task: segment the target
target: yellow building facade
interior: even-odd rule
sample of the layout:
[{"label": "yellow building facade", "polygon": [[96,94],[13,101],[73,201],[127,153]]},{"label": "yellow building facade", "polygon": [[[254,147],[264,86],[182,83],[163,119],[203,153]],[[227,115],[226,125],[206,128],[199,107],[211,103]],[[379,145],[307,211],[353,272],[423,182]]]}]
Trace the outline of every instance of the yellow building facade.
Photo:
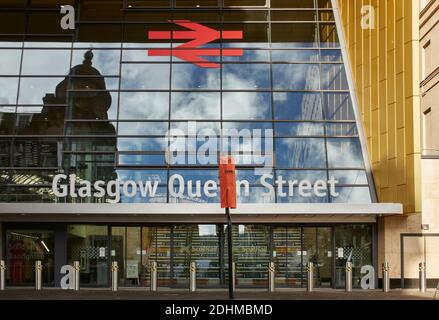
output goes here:
[{"label": "yellow building facade", "polygon": [[378,248],[378,259],[379,265],[386,261],[391,265],[391,278],[395,280],[401,278],[414,279],[418,278],[418,264],[428,256],[429,278],[438,278],[439,274],[433,267],[437,259],[436,248],[439,243],[436,237],[430,237],[433,233],[438,231],[437,224],[431,223],[436,220],[429,219],[427,227],[422,227],[426,223],[423,210],[431,200],[427,196],[423,176],[432,176],[433,171],[427,172],[431,166],[424,166],[422,160],[421,132],[420,53],[420,24],[419,19],[420,5],[419,0],[335,0],[334,4],[338,7],[343,27],[344,36],[366,139],[378,201],[403,203],[404,215],[400,217],[387,217],[379,219]]}]

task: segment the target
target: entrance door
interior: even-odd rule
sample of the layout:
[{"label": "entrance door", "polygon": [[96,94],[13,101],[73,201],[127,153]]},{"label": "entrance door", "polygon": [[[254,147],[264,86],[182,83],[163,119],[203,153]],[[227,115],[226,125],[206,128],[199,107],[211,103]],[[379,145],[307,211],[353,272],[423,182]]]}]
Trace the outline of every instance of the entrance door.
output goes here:
[{"label": "entrance door", "polygon": [[302,286],[306,286],[307,275],[306,266],[308,262],[312,262],[314,266],[314,285],[320,287],[331,287],[332,277],[332,258],[333,254],[332,249],[332,229],[329,227],[305,227],[303,230],[303,248],[302,252],[303,270],[303,279],[305,280]]}]

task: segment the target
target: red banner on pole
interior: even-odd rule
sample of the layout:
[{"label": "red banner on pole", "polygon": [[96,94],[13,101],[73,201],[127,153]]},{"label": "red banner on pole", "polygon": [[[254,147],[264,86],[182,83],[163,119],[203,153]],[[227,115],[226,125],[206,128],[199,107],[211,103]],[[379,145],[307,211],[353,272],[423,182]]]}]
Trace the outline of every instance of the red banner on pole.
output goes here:
[{"label": "red banner on pole", "polygon": [[221,157],[219,165],[220,187],[221,208],[232,208],[232,209],[236,208],[236,174],[234,161],[232,157]]}]

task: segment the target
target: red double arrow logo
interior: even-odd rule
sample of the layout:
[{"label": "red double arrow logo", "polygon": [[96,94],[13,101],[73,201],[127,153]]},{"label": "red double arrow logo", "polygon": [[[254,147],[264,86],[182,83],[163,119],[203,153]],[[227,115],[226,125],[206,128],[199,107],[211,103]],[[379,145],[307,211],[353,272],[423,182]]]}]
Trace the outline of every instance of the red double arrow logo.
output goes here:
[{"label": "red double arrow logo", "polygon": [[152,49],[148,50],[148,56],[173,56],[194,64],[200,67],[207,68],[220,68],[220,64],[201,58],[204,56],[243,56],[243,49],[228,49],[202,48],[202,46],[217,40],[224,39],[243,39],[243,31],[219,31],[197,23],[187,20],[174,20],[169,22],[188,28],[191,31],[148,31],[148,38],[151,40],[164,40],[168,39],[183,40],[191,40],[175,48],[169,49]]}]

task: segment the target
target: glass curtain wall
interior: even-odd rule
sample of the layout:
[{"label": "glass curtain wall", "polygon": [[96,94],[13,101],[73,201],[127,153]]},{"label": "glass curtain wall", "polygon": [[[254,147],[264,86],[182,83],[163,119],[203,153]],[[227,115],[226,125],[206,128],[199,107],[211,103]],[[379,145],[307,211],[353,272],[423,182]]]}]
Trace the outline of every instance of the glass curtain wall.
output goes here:
[{"label": "glass curtain wall", "polygon": [[[143,197],[139,193],[131,197],[122,197],[120,202],[192,202],[196,203],[219,202],[219,197],[189,197],[186,190],[182,198],[175,198],[168,194],[167,182],[170,175],[179,174],[188,179],[216,176],[216,159],[207,165],[198,161],[170,166],[165,162],[166,132],[170,129],[181,129],[188,135],[188,121],[195,121],[198,129],[209,129],[219,135],[219,129],[272,129],[273,154],[267,153],[274,161],[271,171],[274,177],[328,179],[333,175],[339,182],[337,187],[338,197],[282,197],[275,195],[266,196],[257,176],[252,173],[256,158],[235,154],[240,176],[252,180],[249,195],[240,196],[239,202],[320,202],[371,203],[370,182],[367,178],[350,94],[333,15],[329,0],[287,1],[207,1],[199,3],[195,1],[112,1],[106,4],[106,10],[97,10],[98,2],[79,0],[74,3],[78,18],[75,30],[62,30],[59,25],[59,6],[52,1],[2,2],[0,9],[0,61],[8,61],[0,66],[0,201],[41,202],[106,202],[106,198],[92,197],[55,197],[51,189],[52,177],[61,170],[92,182],[99,180],[146,180],[159,181],[155,198]],[[243,50],[241,55],[229,55],[201,57],[216,66],[207,68],[175,56],[159,56],[151,54],[155,49],[168,50],[184,44],[182,40],[158,40],[147,37],[150,31],[182,31],[184,27],[176,25],[172,20],[188,20],[216,30],[243,32],[243,39],[222,39],[206,44],[202,49]]]}]

